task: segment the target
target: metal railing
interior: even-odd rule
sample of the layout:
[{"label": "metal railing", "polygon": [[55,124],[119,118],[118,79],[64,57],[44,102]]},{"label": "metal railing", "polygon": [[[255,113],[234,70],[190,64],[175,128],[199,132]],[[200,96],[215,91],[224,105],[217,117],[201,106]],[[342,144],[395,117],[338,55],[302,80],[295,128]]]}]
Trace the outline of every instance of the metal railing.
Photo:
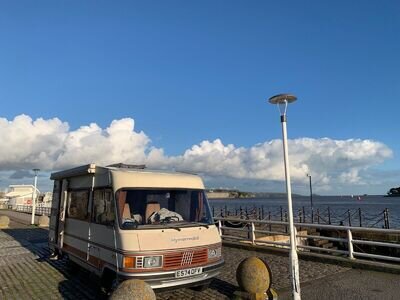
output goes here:
[{"label": "metal railing", "polygon": [[[389,215],[389,210],[386,208],[373,214],[369,211],[365,211],[360,208],[355,209],[337,210],[332,210],[329,206],[324,209],[316,208],[313,214],[308,207],[302,206],[294,210],[294,219],[299,223],[313,223],[344,226],[342,225],[365,227],[383,228],[388,229],[390,228]],[[239,208],[233,209],[227,205],[225,205],[216,209],[215,206],[212,206],[212,212],[214,217],[238,217],[248,219],[287,221],[287,210],[281,206],[272,210],[267,211],[264,207],[264,205],[251,207],[245,206],[239,206]]]},{"label": "metal railing", "polygon": [[[392,229],[385,229],[361,227],[341,226],[304,223],[295,223],[296,229],[296,237],[307,241],[314,240],[326,240],[334,243],[338,246],[337,249],[333,249],[308,245],[306,244],[302,245],[297,243],[297,251],[317,252],[328,254],[339,254],[353,260],[360,258],[367,258],[373,260],[379,260],[395,262],[400,262],[400,230]],[[279,221],[262,220],[215,217],[214,219],[217,221],[220,234],[223,239],[230,240],[242,241],[256,245],[272,246],[286,248],[290,247],[289,240],[289,233],[283,228],[287,228],[289,222]],[[276,241],[258,238],[256,234],[262,234],[270,236],[279,235],[288,236],[287,241]],[[381,247],[391,250],[396,254],[393,255],[384,255],[385,251],[377,251]],[[304,234],[304,228],[318,230],[318,234]],[[397,237],[397,243],[387,242],[389,235]],[[383,237],[385,241],[373,240],[373,235]],[[338,237],[320,235],[320,233],[333,233]],[[238,224],[242,224],[242,228],[237,228]],[[303,229],[299,234],[298,229]],[[276,229],[281,227],[282,231]],[[233,223],[236,227],[231,227]],[[352,235],[357,235],[356,239]]]},{"label": "metal railing", "polygon": [[[39,206],[38,205],[35,209],[35,214],[37,215],[41,215],[50,216],[51,214],[51,207]],[[19,212],[30,213],[32,213],[32,206],[30,205],[17,205],[15,210]]]}]

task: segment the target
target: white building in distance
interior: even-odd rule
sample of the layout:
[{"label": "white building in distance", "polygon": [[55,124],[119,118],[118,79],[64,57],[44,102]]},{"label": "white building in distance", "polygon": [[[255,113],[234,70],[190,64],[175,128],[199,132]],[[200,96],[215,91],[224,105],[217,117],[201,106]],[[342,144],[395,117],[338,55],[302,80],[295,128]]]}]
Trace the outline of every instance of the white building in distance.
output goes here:
[{"label": "white building in distance", "polygon": [[[9,188],[9,192],[5,194],[5,198],[8,199],[8,205],[12,205],[13,209],[15,209],[17,205],[32,205],[32,201],[34,189],[34,185],[10,185]],[[40,193],[40,192],[37,188],[36,191],[36,197],[39,197]]]}]

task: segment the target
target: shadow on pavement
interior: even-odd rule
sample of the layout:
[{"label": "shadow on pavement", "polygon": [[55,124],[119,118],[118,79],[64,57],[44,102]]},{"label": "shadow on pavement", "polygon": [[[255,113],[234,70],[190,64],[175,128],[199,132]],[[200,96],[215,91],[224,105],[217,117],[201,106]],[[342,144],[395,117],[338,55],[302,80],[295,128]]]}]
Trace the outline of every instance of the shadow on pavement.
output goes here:
[{"label": "shadow on pavement", "polygon": [[[16,247],[22,247],[30,251],[33,255],[33,260],[34,264],[39,263],[45,263],[47,268],[53,268],[62,274],[63,279],[58,284],[58,289],[62,298],[65,299],[106,299],[105,294],[101,291],[99,283],[101,281],[95,276],[81,268],[71,268],[66,257],[56,260],[49,260],[50,252],[48,245],[48,229],[30,227],[26,227],[22,228],[3,229],[2,231],[20,244]],[[13,251],[11,247],[9,251]]]},{"label": "shadow on pavement", "polygon": [[[12,264],[17,262],[22,257],[17,254],[13,255],[13,249],[22,248],[29,250],[24,252],[24,259],[28,260],[31,266],[29,271],[33,275],[42,276],[41,280],[50,280],[55,282],[50,284],[55,287],[58,284],[59,297],[66,299],[107,299],[106,295],[102,290],[100,286],[100,279],[90,272],[69,263],[66,256],[58,260],[50,260],[50,251],[48,247],[48,230],[36,227],[25,226],[23,227],[4,229],[0,231],[7,235],[2,236],[8,241],[13,244],[8,248],[13,262],[7,265],[8,268],[13,268]],[[196,299],[203,296],[208,298],[218,293],[221,297],[225,296],[230,300],[237,287],[227,282],[217,278],[211,282],[209,289],[203,292],[198,292],[187,289],[173,290],[166,293],[157,294],[157,298],[164,299]],[[55,280],[51,275],[46,279],[46,273],[54,273],[54,268],[58,272]]]},{"label": "shadow on pavement", "polygon": [[216,290],[220,293],[226,296],[230,299],[233,297],[233,294],[237,288],[236,286],[230,283],[217,278],[215,278],[212,282],[210,286],[210,289]]}]

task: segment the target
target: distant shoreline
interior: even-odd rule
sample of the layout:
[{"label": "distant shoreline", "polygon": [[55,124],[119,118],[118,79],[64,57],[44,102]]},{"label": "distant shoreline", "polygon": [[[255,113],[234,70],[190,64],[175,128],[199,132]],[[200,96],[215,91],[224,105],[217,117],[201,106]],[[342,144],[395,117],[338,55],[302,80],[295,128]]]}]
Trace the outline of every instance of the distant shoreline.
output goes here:
[{"label": "distant shoreline", "polygon": [[[222,201],[231,200],[237,200],[258,199],[282,199],[287,197],[285,193],[273,193],[269,194],[265,194],[257,195],[250,197],[213,197],[208,194],[207,193],[208,200],[218,200]],[[321,195],[313,194],[313,197],[327,197],[348,198],[356,198],[359,196],[345,195]],[[400,197],[400,196],[377,195],[360,195],[361,198],[376,197],[386,197],[391,198]],[[292,197],[301,198],[306,198],[311,197],[308,195],[292,194]]]}]

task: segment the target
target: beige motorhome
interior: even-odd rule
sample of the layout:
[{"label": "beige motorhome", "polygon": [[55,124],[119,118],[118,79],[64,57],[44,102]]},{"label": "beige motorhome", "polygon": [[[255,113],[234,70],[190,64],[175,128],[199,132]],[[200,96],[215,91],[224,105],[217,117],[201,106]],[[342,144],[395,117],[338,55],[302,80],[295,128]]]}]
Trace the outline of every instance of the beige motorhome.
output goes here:
[{"label": "beige motorhome", "polygon": [[67,255],[69,260],[101,276],[105,283],[132,278],[145,280],[153,289],[188,285],[206,287],[210,280],[218,274],[223,262],[221,251],[221,240],[218,230],[214,224],[205,193],[203,182],[199,176],[183,173],[160,171],[153,171],[128,165],[119,164],[106,167],[91,164],[51,174],[54,185],[49,237],[50,248],[59,256]]}]

